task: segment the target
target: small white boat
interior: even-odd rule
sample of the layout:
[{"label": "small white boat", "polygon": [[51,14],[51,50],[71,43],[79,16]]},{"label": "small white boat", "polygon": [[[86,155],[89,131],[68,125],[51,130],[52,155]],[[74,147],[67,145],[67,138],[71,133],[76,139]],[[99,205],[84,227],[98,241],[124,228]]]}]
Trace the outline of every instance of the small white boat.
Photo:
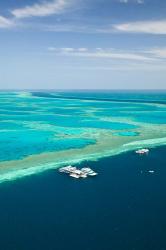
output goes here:
[{"label": "small white boat", "polygon": [[150,173],[154,173],[156,171],[152,170],[147,171]]},{"label": "small white boat", "polygon": [[147,148],[143,149],[140,149],[135,151],[135,153],[140,154],[145,154],[149,152],[149,149],[145,149]]},{"label": "small white boat", "polygon": [[87,174],[90,176],[94,176],[99,175],[97,173],[93,171],[94,172]]}]

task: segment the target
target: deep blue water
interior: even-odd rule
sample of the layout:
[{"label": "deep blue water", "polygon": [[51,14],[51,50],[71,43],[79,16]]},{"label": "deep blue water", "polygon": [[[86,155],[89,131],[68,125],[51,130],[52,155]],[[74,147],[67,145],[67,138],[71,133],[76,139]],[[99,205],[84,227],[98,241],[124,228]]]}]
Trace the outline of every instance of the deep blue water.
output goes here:
[{"label": "deep blue water", "polygon": [[[83,180],[74,180],[60,173],[56,170],[52,170],[38,175],[24,178],[16,181],[5,183],[0,185],[0,249],[3,250],[97,250],[166,250],[166,192],[166,147],[159,147],[151,150],[149,155],[141,157],[132,152],[116,156],[103,159],[97,162],[89,162],[88,164],[100,174],[95,178],[90,178]],[[148,170],[155,170],[154,174],[150,174]]]},{"label": "deep blue water", "polygon": [[166,92],[165,90],[146,90],[109,90],[97,90],[99,91],[91,90],[93,91],[87,90],[80,90],[82,91],[76,90],[70,90],[72,91],[67,90],[66,92],[62,91],[56,92],[56,94],[52,91],[47,90],[49,91],[39,92],[32,92],[33,95],[36,96],[51,98],[61,98],[61,96],[72,99],[80,99],[93,100],[102,100],[119,101],[120,100],[124,102],[125,101],[140,102],[141,104],[143,100],[144,101],[148,103],[161,103],[165,104],[166,102],[165,98]]}]

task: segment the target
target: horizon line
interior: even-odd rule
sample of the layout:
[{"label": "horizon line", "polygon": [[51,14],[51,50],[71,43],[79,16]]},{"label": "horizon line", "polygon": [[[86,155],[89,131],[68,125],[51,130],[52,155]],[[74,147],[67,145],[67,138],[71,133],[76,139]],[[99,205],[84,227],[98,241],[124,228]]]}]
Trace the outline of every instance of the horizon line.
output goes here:
[{"label": "horizon line", "polygon": [[84,88],[80,88],[76,89],[77,88],[71,89],[63,88],[65,89],[56,88],[58,89],[54,88],[40,88],[42,89],[38,88],[32,89],[30,88],[26,89],[28,88],[23,89],[19,88],[10,88],[4,89],[6,88],[2,89],[0,87],[0,91],[166,91],[166,87],[165,89],[160,88],[162,89],[152,88],[153,89],[149,88],[141,89],[137,88],[133,89],[135,88],[130,88],[126,89],[122,88],[116,89],[112,88],[96,89],[92,88],[88,89]]}]

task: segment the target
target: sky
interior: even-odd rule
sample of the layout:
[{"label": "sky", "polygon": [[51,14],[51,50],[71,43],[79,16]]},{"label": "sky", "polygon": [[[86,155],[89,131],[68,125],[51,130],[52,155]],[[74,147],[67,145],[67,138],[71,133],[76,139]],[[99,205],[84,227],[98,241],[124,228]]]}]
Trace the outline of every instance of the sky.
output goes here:
[{"label": "sky", "polygon": [[166,0],[42,0],[2,0],[0,3],[0,89],[166,89]]}]

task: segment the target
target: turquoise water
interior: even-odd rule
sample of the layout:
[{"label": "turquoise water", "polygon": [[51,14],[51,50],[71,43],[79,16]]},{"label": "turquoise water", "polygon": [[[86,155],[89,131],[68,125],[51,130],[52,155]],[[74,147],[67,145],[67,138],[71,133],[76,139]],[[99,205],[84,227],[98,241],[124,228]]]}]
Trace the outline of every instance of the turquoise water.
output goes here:
[{"label": "turquoise water", "polygon": [[128,131],[130,132],[126,131],[124,132],[115,133],[115,135],[124,136],[137,136],[140,134],[138,132]]},{"label": "turquoise water", "polygon": [[166,143],[166,92],[152,92],[94,92],[82,92],[75,91],[71,92],[0,92],[0,171],[4,173],[6,169],[8,175],[13,169],[18,170],[17,162],[20,168],[27,169],[27,175],[29,168],[34,167],[39,170],[39,166],[43,169],[47,169],[47,164],[50,166],[54,163],[61,165],[64,161],[69,163],[74,160],[78,161],[84,159],[97,159],[106,156],[137,148],[142,142],[148,146],[158,145],[162,145]]},{"label": "turquoise water", "polygon": [[[157,146],[166,145],[166,93],[152,92],[80,92],[0,92],[0,199],[1,245],[0,249],[5,250],[47,250],[77,250],[166,250],[165,237],[165,229],[166,221],[165,217],[166,203],[165,195],[166,183],[166,160],[165,156],[166,146],[156,148]],[[72,179],[59,173],[56,168],[69,164],[81,167],[88,166],[98,172],[98,177],[79,180]],[[142,156],[135,154],[134,150],[147,146],[150,150],[149,154]]]},{"label": "turquoise water", "polygon": [[16,131],[1,132],[0,135],[1,142],[0,145],[0,161],[7,160],[19,159],[29,155],[43,153],[41,152],[56,151],[64,150],[68,149],[81,148],[89,144],[91,144],[95,143],[95,140],[77,138],[73,138],[66,140],[63,138],[56,138],[56,136],[54,132],[29,130],[20,130]]}]

